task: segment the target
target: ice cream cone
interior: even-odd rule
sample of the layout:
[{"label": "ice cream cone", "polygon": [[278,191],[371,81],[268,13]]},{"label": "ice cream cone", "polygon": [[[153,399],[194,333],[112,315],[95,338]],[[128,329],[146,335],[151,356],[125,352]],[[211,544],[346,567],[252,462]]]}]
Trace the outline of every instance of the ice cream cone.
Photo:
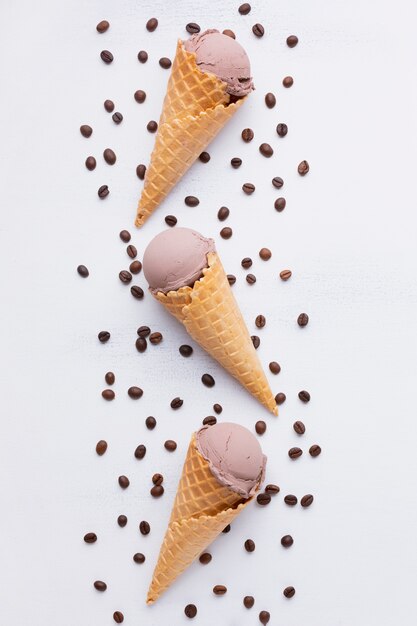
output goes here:
[{"label": "ice cream cone", "polygon": [[135,224],[140,227],[171,190],[210,142],[243,103],[246,97],[229,104],[230,96],[227,92],[227,83],[210,73],[204,73],[197,67],[195,54],[186,51],[181,40],[179,39],[160,119],[154,147],[149,165],[146,171],[144,185],[138,206]]}]

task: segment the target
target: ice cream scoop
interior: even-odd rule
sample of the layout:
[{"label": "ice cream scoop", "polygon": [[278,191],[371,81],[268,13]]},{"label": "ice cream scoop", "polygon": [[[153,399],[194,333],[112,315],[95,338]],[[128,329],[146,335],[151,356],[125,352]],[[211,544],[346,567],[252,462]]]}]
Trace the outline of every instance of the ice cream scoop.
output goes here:
[{"label": "ice cream scoop", "polygon": [[191,229],[178,227],[161,232],[150,242],[145,251],[143,259],[143,269],[150,288],[153,293],[161,292],[166,293],[184,286],[192,286],[202,275],[202,270],[208,266],[207,254],[215,250],[214,241],[204,237],[199,233]]},{"label": "ice cream scoop", "polygon": [[242,97],[250,93],[254,88],[251,76],[250,63],[249,59],[243,47],[234,39],[221,33],[215,29],[209,29],[205,31],[192,36],[190,39],[184,41],[184,46],[187,51],[196,53],[196,64],[202,72],[209,72],[214,74],[219,78],[228,84],[227,92],[234,96]]},{"label": "ice cream scoop", "polygon": [[208,462],[211,471],[219,483],[238,493],[245,498],[252,496],[258,489],[264,478],[266,459],[256,438],[247,428],[235,423],[224,422],[201,428],[196,434],[197,449]]}]

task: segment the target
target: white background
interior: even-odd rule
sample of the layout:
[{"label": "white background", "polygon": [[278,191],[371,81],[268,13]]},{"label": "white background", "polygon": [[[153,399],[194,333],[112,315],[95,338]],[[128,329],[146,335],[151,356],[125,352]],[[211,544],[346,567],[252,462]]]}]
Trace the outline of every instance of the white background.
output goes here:
[{"label": "white background", "polygon": [[[186,624],[183,607],[191,601],[199,607],[195,624],[231,626],[257,624],[259,610],[270,610],[272,626],[389,626],[414,624],[416,572],[416,279],[416,50],[411,1],[255,0],[249,17],[237,14],[238,1],[219,0],[60,2],[0,1],[1,354],[2,358],[0,568],[1,623],[11,626],[111,625],[113,610],[123,611],[126,625]],[[189,361],[178,356],[178,346],[187,340],[185,332],[150,296],[136,302],[117,277],[129,262],[117,232],[128,227],[141,257],[148,240],[163,228],[165,214],[176,214],[179,223],[215,237],[225,268],[238,276],[234,289],[252,334],[257,313],[267,317],[259,351],[262,362],[279,361],[283,372],[270,379],[275,392],[284,391],[288,399],[274,419],[197,347]],[[134,173],[137,163],[147,162],[154,139],[146,130],[147,120],[158,119],[168,74],[156,60],[171,55],[189,20],[206,27],[232,28],[250,56],[257,90],[212,145],[210,164],[196,163],[141,232],[132,223],[141,184]],[[269,425],[261,443],[269,458],[267,480],[281,485],[281,494],[267,507],[251,506],[212,547],[213,561],[207,568],[196,562],[153,608],[145,607],[145,595],[168,516],[190,434],[212,410],[213,401],[225,406],[221,419],[236,420],[252,429],[259,418]],[[163,343],[141,355],[135,350],[136,328],[143,323],[165,334]],[[228,205],[234,234],[228,242],[218,238],[217,209]],[[285,493],[316,495],[311,509],[289,508],[283,503]],[[116,372],[116,401],[107,404],[100,396],[107,369]],[[166,492],[158,501],[148,496],[154,471],[164,473]],[[110,97],[125,117],[121,126],[115,126],[101,104]],[[251,255],[257,284],[248,286],[239,260]],[[144,398],[134,403],[125,390],[135,383],[144,388]],[[108,146],[119,156],[114,168],[105,164],[100,154]],[[276,151],[269,161],[259,154],[258,145],[268,140]],[[300,460],[289,461],[287,448],[299,444],[306,452]],[[199,380],[205,370],[215,375],[216,387],[207,390]],[[310,174],[302,180],[295,169],[302,158],[310,161]],[[255,130],[254,142],[244,145],[239,134],[247,125]],[[94,446],[101,437],[110,442],[107,454],[99,459]],[[296,418],[305,421],[307,433],[299,439],[291,428]],[[132,456],[137,444],[146,443],[149,452],[141,463]],[[101,49],[111,49],[116,60],[108,67],[98,57]],[[288,207],[279,215],[272,206],[276,196],[285,195]],[[277,107],[268,111],[263,101],[267,90],[276,93]],[[250,26],[259,20],[266,28],[264,39],[254,38]],[[110,31],[98,36],[94,27],[101,18],[111,21]],[[149,537],[140,536],[137,523],[146,518],[153,528]],[[277,122],[287,122],[290,131],[284,140],[274,134]],[[93,137],[85,140],[77,130],[83,122],[94,126]],[[297,33],[301,43],[292,51],[284,44],[287,34]],[[157,32],[147,33],[144,25],[151,15],[160,18]],[[99,161],[95,172],[86,171],[83,160],[92,153]],[[304,310],[311,316],[307,329],[298,328],[295,318]],[[182,199],[192,193],[202,200],[197,208],[186,208]],[[322,456],[312,460],[306,451],[313,442],[322,445]],[[273,251],[272,260],[262,263],[256,252],[265,245]],[[102,203],[95,192],[101,184],[109,184],[111,195]],[[167,437],[178,440],[178,450],[170,455],[162,446]],[[123,493],[116,482],[119,474],[129,475],[131,487]],[[138,87],[148,92],[146,103],[139,106],[132,97]],[[159,422],[153,433],[145,428],[143,419],[152,413]],[[244,594],[255,595],[256,605],[250,612],[241,605]],[[112,332],[111,342],[101,346],[96,334],[105,328]],[[250,198],[240,191],[243,182],[254,182],[257,191]],[[177,394],[184,399],[183,409],[173,412],[168,403]],[[83,281],[75,271],[80,262],[90,267],[90,277]],[[302,388],[310,390],[312,401],[303,406],[296,394]],[[90,530],[100,537],[96,545],[86,545],[81,538]],[[270,185],[275,174],[286,181],[281,195]],[[280,537],[289,531],[296,543],[285,552]],[[109,589],[101,595],[91,585],[96,578],[106,581]],[[149,51],[149,63],[140,66],[135,55],[141,48]],[[242,542],[249,537],[256,541],[256,553],[245,553]],[[213,597],[213,584],[226,584],[227,596]],[[290,282],[279,281],[279,271],[288,267],[294,272]],[[286,601],[281,590],[294,584],[296,597]],[[285,91],[280,80],[293,74],[295,86]],[[131,560],[138,550],[148,557],[142,567]],[[228,163],[234,155],[245,162],[236,172]],[[121,530],[115,520],[123,512],[130,520]],[[146,285],[141,274],[135,284]]]}]

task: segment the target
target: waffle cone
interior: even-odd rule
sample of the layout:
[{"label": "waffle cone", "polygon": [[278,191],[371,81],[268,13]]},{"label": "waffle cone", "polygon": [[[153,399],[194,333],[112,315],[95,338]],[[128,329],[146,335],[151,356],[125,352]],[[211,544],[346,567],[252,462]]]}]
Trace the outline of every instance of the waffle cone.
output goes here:
[{"label": "waffle cone", "polygon": [[230,97],[226,90],[228,85],[213,74],[201,72],[196,63],[195,54],[186,51],[179,39],[160,119],[154,147],[149,165],[146,171],[143,190],[139,201],[135,225],[140,227],[171,190],[210,142],[242,104],[245,98],[241,98],[235,103],[229,104]]},{"label": "waffle cone", "polygon": [[209,464],[197,450],[195,435],[193,435],[188,450],[167,530],[165,534],[147,597],[147,603],[152,604],[199,555],[242,510],[253,498],[245,500],[237,493],[220,484],[211,473]]},{"label": "waffle cone", "polygon": [[196,341],[272,413],[277,414],[276,403],[237,303],[233,295],[220,259],[216,253],[208,253],[208,267],[203,270],[203,277],[194,283],[193,287],[182,287],[176,291],[171,291],[166,294],[159,292],[154,295],[172,315],[182,322],[192,338]]}]

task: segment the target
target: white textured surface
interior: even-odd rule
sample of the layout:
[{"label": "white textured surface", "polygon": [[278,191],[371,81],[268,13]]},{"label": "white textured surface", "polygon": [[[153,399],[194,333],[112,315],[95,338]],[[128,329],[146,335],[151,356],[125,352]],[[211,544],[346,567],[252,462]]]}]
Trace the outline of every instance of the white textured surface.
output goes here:
[{"label": "white textured surface", "polygon": [[[2,0],[0,7],[0,121],[2,321],[0,327],[2,397],[0,555],[1,623],[16,626],[113,624],[112,611],[123,610],[126,624],[186,624],[183,606],[193,601],[200,609],[195,624],[230,626],[258,624],[257,612],[268,609],[274,626],[394,626],[413,623],[417,563],[415,478],[416,306],[416,241],[415,190],[416,136],[415,36],[410,1],[256,0],[248,17],[237,14],[238,0],[60,2]],[[136,302],[117,277],[129,263],[118,230],[129,227],[141,255],[145,245],[164,225],[163,216],[174,212],[180,223],[215,237],[221,227],[215,215],[222,204],[229,205],[234,236],[230,241],[216,240],[226,268],[237,275],[235,290],[251,330],[258,312],[267,317],[259,354],[266,365],[273,358],[282,364],[282,373],[271,381],[276,391],[285,391],[288,400],[274,420],[198,349],[190,360],[179,358],[177,348],[187,335],[149,296]],[[210,148],[210,164],[197,163],[143,230],[135,233],[132,225],[139,186],[135,173],[137,163],[146,162],[154,139],[145,129],[148,119],[158,119],[167,73],[158,66],[157,58],[171,55],[187,21],[234,30],[251,57],[257,91]],[[224,405],[222,417],[252,427],[258,418],[269,423],[262,443],[269,460],[267,480],[281,484],[281,492],[267,508],[252,507],[212,546],[213,562],[205,568],[196,563],[154,608],[146,608],[144,599],[190,434],[216,401]],[[141,356],[135,350],[136,327],[142,323],[164,332],[164,342]],[[322,457],[289,461],[286,450],[299,442],[305,451],[316,441],[324,447]],[[281,215],[273,210],[272,175],[282,175],[287,208]],[[317,499],[309,510],[285,507],[282,495],[310,493]],[[117,400],[107,404],[100,397],[105,371],[115,371]],[[157,470],[165,475],[166,494],[158,501],[149,497],[150,477]],[[105,98],[112,98],[126,119],[116,127],[101,106]],[[239,261],[251,255],[259,282],[249,288]],[[112,169],[99,156],[105,147],[113,147],[119,159]],[[146,391],[138,403],[127,398],[126,389],[136,383]],[[276,151],[271,160],[259,156],[257,145],[268,140]],[[239,136],[245,125],[255,128],[255,142],[245,146]],[[300,440],[290,428],[295,418],[304,420],[308,431]],[[198,379],[207,370],[217,378],[214,389],[205,389]],[[262,99],[269,89],[277,94],[277,108],[268,111]],[[302,180],[296,173],[297,163],[308,158],[312,172]],[[106,67],[98,56],[103,47],[114,51],[115,63]],[[143,25],[153,14],[161,20],[157,32],[149,35]],[[109,441],[108,453],[100,459],[93,450],[100,437]],[[289,136],[279,141],[274,128],[280,120],[289,123]],[[141,518],[151,521],[152,534],[143,538],[136,529]],[[190,193],[201,197],[199,208],[186,208],[181,199]],[[145,460],[137,462],[132,453],[140,441],[149,447]],[[258,41],[249,29],[257,20],[265,25],[266,36]],[[102,37],[94,31],[97,21],[109,18],[112,28]],[[278,541],[288,531],[295,537],[295,545],[285,552]],[[87,141],[78,133],[80,123],[91,123],[95,134]],[[92,174],[83,167],[86,155],[95,154],[99,164]],[[304,310],[310,314],[310,326],[300,330],[294,320]],[[302,406],[296,395],[302,387],[312,392],[311,404]],[[136,105],[132,95],[140,87],[149,93],[145,105]],[[171,456],[161,445],[166,438],[177,439],[179,448]],[[110,185],[111,196],[101,203],[95,191],[103,183]],[[146,431],[143,419],[151,413],[159,420],[155,432]],[[261,246],[271,247],[273,258],[265,264],[256,255]],[[111,330],[112,341],[102,346],[95,337],[100,329]],[[256,184],[255,195],[246,198],[239,187],[247,180]],[[244,594],[254,594],[257,603],[251,612],[241,606]],[[91,529],[100,536],[96,545],[85,545],[81,537]],[[131,487],[122,493],[116,479],[123,472],[131,478]],[[182,410],[173,413],[168,402],[178,394],[185,400]],[[299,35],[300,45],[291,51],[284,42],[290,32]],[[108,592],[99,595],[91,585],[96,578],[107,581]],[[74,270],[80,262],[90,267],[90,277],[83,281]],[[254,554],[243,552],[243,541],[250,536],[258,545]],[[292,601],[283,599],[282,589],[291,583],[298,591]],[[142,550],[148,558],[143,567],[133,564],[132,554]],[[142,47],[150,52],[148,64],[141,66],[135,56]],[[292,89],[284,90],[279,81],[289,73],[296,79]],[[213,584],[227,584],[226,597],[213,597]],[[236,172],[228,165],[232,156],[241,156],[245,164]],[[289,266],[294,278],[282,284],[277,273]],[[130,520],[121,530],[115,520],[123,512]]]}]

